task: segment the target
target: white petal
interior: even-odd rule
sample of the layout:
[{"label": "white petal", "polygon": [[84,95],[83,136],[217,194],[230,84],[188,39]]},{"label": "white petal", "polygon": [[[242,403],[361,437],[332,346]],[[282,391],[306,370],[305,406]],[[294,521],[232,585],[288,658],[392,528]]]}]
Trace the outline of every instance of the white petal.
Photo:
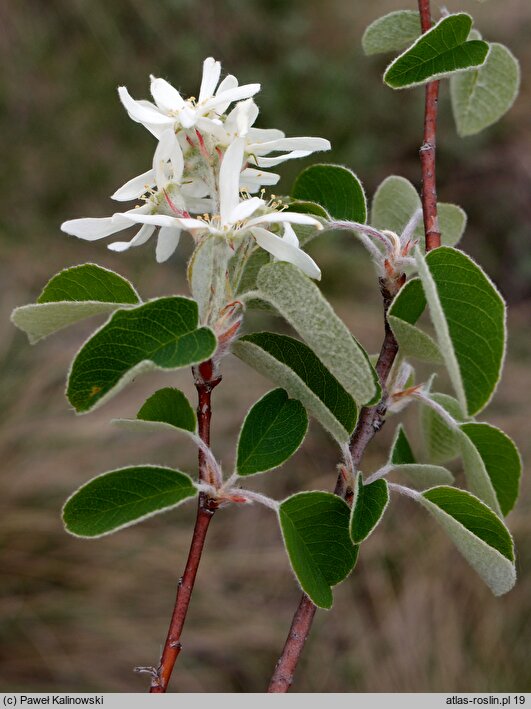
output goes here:
[{"label": "white petal", "polygon": [[162,227],[159,231],[156,249],[156,259],[158,263],[165,262],[174,252],[179,242],[180,234],[180,230],[173,227]]},{"label": "white petal", "polygon": [[265,223],[274,223],[283,222],[314,226],[318,229],[322,229],[323,227],[321,223],[316,219],[307,214],[292,212],[275,212],[263,215],[250,220],[247,225],[249,227]]},{"label": "white petal", "polygon": [[227,148],[221,164],[219,178],[220,206],[220,213],[222,226],[228,224],[233,211],[239,203],[239,182],[243,159],[244,145],[244,139],[238,138]]},{"label": "white petal", "polygon": [[138,214],[139,209],[134,211],[123,216],[132,222],[145,224],[149,224],[162,227],[169,227],[180,228],[189,230],[194,229],[203,229],[207,230],[207,224],[204,222],[196,219],[190,218],[173,217],[168,215],[156,214]]},{"label": "white petal", "polygon": [[290,223],[284,223],[284,229],[283,240],[288,243],[298,248],[299,246],[299,240],[293,228]]},{"label": "white petal", "polygon": [[126,242],[121,241],[108,244],[108,249],[117,252],[122,252],[127,250],[132,247],[140,246],[148,241],[155,229],[155,227],[150,225],[143,225],[134,237],[130,241]]},{"label": "white petal", "polygon": [[211,135],[215,137],[217,141],[224,145],[228,144],[229,140],[224,126],[219,119],[212,119],[200,116],[196,119],[195,124],[198,129],[203,133]]},{"label": "white petal", "polygon": [[[181,147],[175,135],[173,128],[169,128],[163,133],[155,151],[153,162],[153,170],[155,171],[157,187],[162,190],[169,182],[180,182],[182,176],[184,165],[184,160]],[[168,173],[167,164],[168,159],[171,163],[171,174]]]},{"label": "white petal", "polygon": [[[238,85],[238,81],[236,77],[232,75],[227,75],[221,82],[218,87],[216,91],[216,95],[221,94],[221,93],[237,87]],[[224,114],[230,104],[230,100],[222,104],[218,104],[217,111],[220,115]]]},{"label": "white petal", "polygon": [[311,151],[303,150],[296,150],[279,156],[273,157],[256,157],[256,164],[260,167],[267,168],[275,166],[289,160],[302,158],[307,156],[311,154]]},{"label": "white petal", "polygon": [[161,113],[157,107],[144,101],[140,102],[133,99],[125,87],[119,87],[118,90],[120,99],[127,111],[131,119],[147,126],[148,124],[157,125],[172,125],[175,120]]},{"label": "white petal", "polygon": [[251,231],[259,246],[266,250],[279,260],[286,261],[295,265],[301,269],[305,274],[314,279],[320,280],[321,276],[321,272],[319,268],[312,258],[302,250],[281,238],[262,228],[253,228]]},{"label": "white petal", "polygon": [[117,201],[128,201],[137,199],[145,193],[147,189],[155,185],[155,172],[151,169],[144,173],[133,178],[127,182],[114,193],[111,198]]},{"label": "white petal", "polygon": [[321,138],[303,137],[295,137],[291,138],[281,138],[264,142],[260,142],[249,144],[247,148],[248,152],[258,155],[264,155],[272,151],[291,150],[303,150],[311,152],[329,150],[331,146],[329,141]]},{"label": "white petal", "polygon": [[249,143],[263,143],[267,141],[275,141],[280,139],[285,138],[285,134],[281,131],[277,129],[267,129],[253,128],[249,131],[248,137]]},{"label": "white petal", "polygon": [[256,197],[251,198],[241,202],[234,208],[228,221],[233,224],[248,218],[252,214],[259,208],[265,205],[265,201]]},{"label": "white petal", "polygon": [[238,102],[227,118],[224,125],[225,131],[232,136],[238,136],[242,137],[246,135],[258,116],[259,110],[253,99],[246,99],[246,100]]},{"label": "white petal", "polygon": [[233,102],[249,98],[257,93],[261,88],[260,84],[249,84],[226,90],[204,102],[201,106],[202,113],[207,113],[208,111]]},{"label": "white petal", "polygon": [[270,173],[252,168],[246,168],[241,173],[241,186],[246,187],[250,186],[253,188],[257,188],[263,185],[273,185],[277,184],[280,178],[280,175],[276,173]]},{"label": "white petal", "polygon": [[213,96],[214,92],[219,80],[221,72],[221,66],[220,62],[216,61],[211,57],[209,57],[203,61],[203,70],[202,79],[198,101],[200,103]]},{"label": "white petal", "polygon": [[91,241],[100,239],[127,228],[131,224],[127,218],[118,219],[123,215],[115,215],[111,217],[99,218],[83,218],[66,221],[61,225],[61,230],[69,234],[85,240]]},{"label": "white petal", "polygon": [[150,90],[157,106],[160,110],[166,113],[180,110],[184,105],[184,101],[179,92],[168,82],[161,78],[151,77],[151,85]]},{"label": "white petal", "polygon": [[193,109],[189,104],[185,104],[185,105],[179,114],[179,118],[181,125],[185,128],[189,128],[193,127],[196,123],[199,116],[201,115],[199,109]]}]

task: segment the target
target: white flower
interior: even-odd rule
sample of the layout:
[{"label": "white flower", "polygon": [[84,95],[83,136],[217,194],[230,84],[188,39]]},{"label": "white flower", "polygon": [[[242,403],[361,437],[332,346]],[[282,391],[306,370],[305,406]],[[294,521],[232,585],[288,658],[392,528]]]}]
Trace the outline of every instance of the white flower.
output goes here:
[{"label": "white flower", "polygon": [[[119,241],[109,244],[108,249],[120,252],[147,242],[156,229],[156,225],[142,223],[139,216],[154,214],[179,214],[187,218],[191,203],[199,211],[204,211],[210,208],[211,202],[196,195],[192,196],[186,192],[198,191],[193,183],[186,185],[181,184],[184,167],[183,152],[172,128],[163,133],[156,149],[152,169],[130,180],[113,194],[113,199],[124,201],[141,198],[144,194],[149,193],[143,205],[122,213],[115,213],[112,217],[98,218],[84,218],[65,221],[60,228],[67,233],[89,241],[104,238],[130,227],[133,222],[141,223],[142,227],[130,241]],[[164,262],[172,255],[179,242],[181,227],[177,224],[161,225],[158,235],[156,251],[157,262]]]},{"label": "white flower", "polygon": [[[252,217],[257,210],[267,208],[266,201],[256,197],[240,200],[239,191],[240,173],[244,157],[244,138],[237,138],[227,149],[222,161],[219,178],[220,214],[203,219],[157,213],[153,214],[141,213],[137,210],[119,216],[145,225],[185,229],[198,238],[208,234],[225,236],[233,240],[251,234],[260,246],[278,259],[292,263],[297,266],[310,277],[320,279],[320,269],[310,256],[299,248],[297,238],[290,224],[310,225],[322,230],[320,222],[307,214],[273,211],[266,212],[258,216]],[[265,226],[279,223],[284,224],[284,237],[279,236],[268,230]]]},{"label": "white flower", "polygon": [[221,72],[221,64],[210,57],[204,61],[202,80],[198,99],[183,99],[179,91],[163,79],[151,77],[151,92],[155,103],[133,99],[125,87],[118,88],[120,98],[131,119],[142,124],[159,139],[165,129],[171,127],[175,130],[195,128],[207,131],[213,126],[212,119],[217,120],[227,109],[232,102],[251,97],[260,90],[260,84],[250,84],[239,86],[236,77],[229,75],[218,84]]},{"label": "white flower", "polygon": [[[252,194],[258,191],[264,185],[270,186],[276,184],[280,178],[280,174],[267,172],[259,168],[268,168],[276,166],[288,160],[306,157],[314,152],[328,150],[332,147],[327,139],[313,137],[299,137],[287,138],[282,131],[275,129],[259,129],[253,127],[259,113],[259,109],[252,98],[239,102],[228,115],[224,122],[214,121],[209,121],[205,128],[217,141],[220,147],[226,148],[237,138],[241,137],[245,138],[245,146],[244,151],[247,158],[247,163],[257,167],[247,167],[241,172],[240,181],[240,186]],[[273,152],[283,152],[283,154],[272,157],[264,157]]]}]

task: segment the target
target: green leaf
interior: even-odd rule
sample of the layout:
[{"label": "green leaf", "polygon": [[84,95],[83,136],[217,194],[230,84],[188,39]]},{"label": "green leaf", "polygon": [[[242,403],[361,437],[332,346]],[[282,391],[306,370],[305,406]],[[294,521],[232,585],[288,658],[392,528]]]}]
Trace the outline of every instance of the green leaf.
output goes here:
[{"label": "green leaf", "polygon": [[276,262],[263,267],[259,274],[257,283],[260,295],[275,308],[306,341],[325,366],[338,380],[357,402],[364,404],[370,402],[378,393],[377,381],[372,367],[366,354],[321,294],[319,288],[296,267],[286,262]]},{"label": "green leaf", "polygon": [[[513,441],[501,430],[487,423],[470,422],[461,425],[460,429],[465,438],[462,449],[465,471],[470,474],[473,468],[475,475],[487,477],[495,494],[495,503],[490,505],[494,510],[506,515],[511,511],[518,497],[522,465],[519,453]],[[472,491],[489,505],[489,500],[485,499],[471,486]]]},{"label": "green leaf", "polygon": [[67,531],[76,536],[90,538],[103,536],[134,524],[163,511],[176,507],[187,499],[197,495],[197,490],[189,476],[179,471],[164,467],[145,465],[114,470],[96,477],[80,488],[67,500],[63,509],[63,520]]},{"label": "green leaf", "polygon": [[350,509],[344,500],[330,493],[314,491],[299,493],[288,498],[281,503],[279,509],[279,520],[287,552],[294,572],[302,589],[318,607],[329,609],[333,602],[331,587],[336,585],[346,578],[354,567],[357,559],[358,548],[351,543],[349,532]]},{"label": "green leaf", "polygon": [[462,137],[476,134],[498,121],[511,107],[519,92],[520,80],[520,69],[518,61],[506,46],[493,42],[485,64],[481,68],[452,77],[450,87],[453,113],[458,133]]},{"label": "green leaf", "polygon": [[[290,212],[309,214],[328,220],[330,219],[330,215],[325,208],[316,202],[291,199],[288,198],[286,201]],[[312,236],[316,230],[312,227]]]},{"label": "green leaf", "polygon": [[357,418],[357,407],[355,401],[332,374],[326,369],[312,350],[305,344],[289,336],[265,332],[244,336],[233,344],[232,351],[237,356],[276,384],[284,388],[292,398],[298,399],[304,406],[339,443],[347,442],[354,428]]},{"label": "green leaf", "polygon": [[[393,175],[388,177],[380,184],[375,193],[372,204],[370,224],[379,230],[388,229],[400,235],[410,219],[416,211],[421,209],[421,200],[414,186],[405,178]],[[466,213],[459,206],[448,203],[438,203],[439,228],[441,232],[441,244],[449,246],[455,246],[461,238],[464,232],[467,220]],[[421,219],[414,233],[414,238],[419,239],[419,247],[424,251],[424,227]]]},{"label": "green leaf", "polygon": [[137,418],[144,421],[157,422],[161,422],[193,433],[197,433],[197,420],[196,415],[185,394],[176,388],[167,387],[157,391],[150,397],[146,401],[138,412]]},{"label": "green leaf", "polygon": [[391,450],[389,464],[393,466],[393,471],[404,475],[414,484],[418,486],[432,485],[449,483],[453,482],[453,475],[447,470],[440,466],[421,463],[417,463],[402,424],[399,424],[396,430],[395,438]]},{"label": "green leaf", "polygon": [[[444,463],[454,459],[460,454],[460,438],[458,433],[450,428],[443,418],[429,406],[421,405],[420,412],[420,423],[425,454],[429,461],[435,463]],[[463,421],[465,417],[459,402],[453,397],[440,393],[431,393],[430,398],[440,405],[458,422]]]},{"label": "green leaf", "polygon": [[402,424],[399,424],[396,429],[395,436],[392,446],[389,460],[390,464],[395,466],[399,465],[412,464],[416,463],[416,461],[410,444]]},{"label": "green leaf", "polygon": [[412,357],[420,360],[439,364],[444,362],[442,355],[438,346],[431,337],[420,329],[415,324],[425,308],[426,301],[420,279],[416,278],[405,283],[393,301],[388,313],[389,324],[399,345],[401,353],[407,357]]},{"label": "green leaf", "polygon": [[417,265],[442,354],[458,399],[463,409],[471,416],[483,409],[491,399],[501,374],[506,341],[505,306],[499,293],[483,271],[464,253],[448,247],[440,247],[430,252],[425,258],[417,251]]},{"label": "green leaf", "polygon": [[399,51],[413,43],[421,33],[420,16],[418,12],[407,10],[399,10],[387,14],[371,23],[366,29],[362,38],[362,47],[366,55],[370,55],[395,51]]},{"label": "green leaf", "polygon": [[501,520],[485,504],[469,493],[452,487],[441,486],[425,492],[417,498],[439,522],[468,562],[484,580],[496,596],[502,595],[512,588],[516,579],[513,543],[511,536]]},{"label": "green leaf", "polygon": [[314,202],[322,206],[333,219],[366,223],[367,209],[365,193],[362,184],[356,175],[346,167],[340,165],[322,164],[316,164],[307,168],[300,173],[295,182],[292,191],[292,196],[295,200]]},{"label": "green leaf", "polygon": [[13,323],[27,334],[31,345],[65,327],[95,315],[113,312],[117,309],[140,303],[139,296],[127,280],[113,272],[93,264],[85,264],[64,270],[52,278],[44,288],[36,303],[16,308],[11,317]]},{"label": "green leaf", "polygon": [[75,358],[68,378],[67,397],[77,412],[84,413],[102,404],[140,373],[158,369],[171,370],[199,363],[209,358],[216,349],[216,338],[209,328],[197,328],[198,310],[196,302],[184,297],[167,297],[157,299],[135,308],[114,313],[108,322],[85,343]]},{"label": "green leaf", "polygon": [[286,390],[278,388],[269,392],[258,401],[249,411],[244,421],[238,441],[236,471],[239,476],[246,476],[271,470],[279,466],[291,457],[299,448],[307,432],[308,420],[304,407],[298,400],[289,398]]},{"label": "green leaf", "polygon": [[199,312],[199,321],[203,324],[213,325],[217,322],[221,308],[230,301],[230,294],[227,287],[228,283],[227,274],[228,264],[234,253],[224,237],[212,236],[203,240],[195,250],[188,265],[187,274],[191,293],[198,304]]},{"label": "green leaf", "polygon": [[387,483],[383,478],[377,480],[369,484],[364,484],[362,480],[362,476],[358,474],[357,490],[351,513],[350,526],[350,533],[353,544],[358,544],[365,540],[372,532],[380,521],[389,502],[389,491]]},{"label": "green leaf", "polygon": [[391,63],[384,74],[384,80],[391,88],[400,89],[416,86],[462,71],[483,65],[490,47],[486,42],[479,40],[467,40],[472,24],[472,18],[466,13],[450,14],[443,18],[427,32],[420,36],[414,44]]}]

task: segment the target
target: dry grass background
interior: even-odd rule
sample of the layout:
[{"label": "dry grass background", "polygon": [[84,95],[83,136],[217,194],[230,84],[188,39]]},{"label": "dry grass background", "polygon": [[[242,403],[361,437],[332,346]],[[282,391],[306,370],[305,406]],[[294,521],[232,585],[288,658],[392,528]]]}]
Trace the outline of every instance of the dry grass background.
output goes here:
[{"label": "dry grass background", "polygon": [[[166,266],[155,266],[149,246],[119,258],[102,247],[74,242],[58,232],[57,223],[74,215],[106,213],[105,195],[146,163],[153,145],[139,127],[126,120],[114,95],[116,83],[127,83],[136,95],[145,95],[148,72],[160,73],[193,92],[202,58],[212,53],[243,80],[261,79],[264,125],[277,125],[294,134],[318,134],[333,139],[332,159],[351,165],[366,181],[369,193],[386,173],[399,172],[418,182],[417,156],[422,98],[420,92],[392,94],[379,85],[380,62],[361,57],[358,41],[368,20],[402,5],[394,0],[370,3],[318,2],[193,2],[164,0],[159,3],[52,0],[46,3],[23,1],[0,7],[1,106],[0,124],[3,148],[0,280],[0,360],[1,364],[0,493],[0,689],[14,691],[144,691],[147,678],[132,674],[133,665],[153,664],[158,657],[188,545],[194,511],[191,505],[100,541],[84,542],[64,535],[59,518],[60,505],[71,490],[102,470],[138,462],[162,463],[194,471],[194,449],[167,435],[137,437],[112,429],[110,418],[133,414],[155,387],[173,382],[194,397],[189,373],[145,376],[97,413],[75,418],[63,396],[65,369],[93,323],[78,325],[32,348],[7,320],[12,307],[33,300],[48,277],[61,267],[92,260],[130,276],[145,296],[187,291],[182,277],[187,248]],[[297,691],[531,691],[529,652],[531,645],[531,487],[525,475],[521,501],[508,519],[517,544],[520,581],[509,595],[495,600],[431,521],[407,500],[395,500],[380,528],[363,547],[355,573],[336,591],[333,611],[319,613],[295,685]],[[447,105],[442,107],[440,148],[442,198],[461,202],[472,218],[463,247],[481,258],[511,301],[511,347],[501,388],[485,416],[513,436],[528,460],[531,377],[529,328],[530,218],[530,158],[529,85],[531,8],[525,0],[480,5],[466,0],[459,6],[474,13],[485,36],[509,43],[524,64],[523,95],[503,124],[465,143],[453,137]],[[219,512],[212,526],[185,631],[172,689],[182,691],[262,691],[281,647],[299,594],[288,566],[273,515],[268,509],[230,509]],[[381,333],[378,295],[363,252],[345,238],[317,241],[312,248],[325,273],[323,287],[339,312],[370,352],[378,349]],[[226,359],[223,384],[214,393],[213,447],[229,470],[242,412],[271,385],[233,358]],[[313,424],[309,438],[293,460],[284,468],[255,483],[278,498],[302,488],[331,488],[337,456],[332,442]],[[365,458],[364,471],[382,463],[395,425],[388,423]],[[249,319],[249,329],[280,325],[257,313]],[[298,166],[287,166],[286,190]],[[416,414],[409,411],[405,423],[412,430]]]}]

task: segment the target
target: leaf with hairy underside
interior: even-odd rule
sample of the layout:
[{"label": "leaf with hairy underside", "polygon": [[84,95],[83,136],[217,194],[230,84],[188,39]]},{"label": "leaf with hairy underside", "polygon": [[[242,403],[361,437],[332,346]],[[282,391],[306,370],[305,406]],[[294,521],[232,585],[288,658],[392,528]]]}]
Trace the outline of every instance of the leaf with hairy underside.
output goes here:
[{"label": "leaf with hairy underside", "polygon": [[419,37],[414,44],[391,63],[384,74],[384,82],[392,88],[399,89],[412,87],[482,65],[486,60],[490,45],[481,40],[467,40],[472,26],[472,18],[467,13],[457,13],[444,17],[428,31]]},{"label": "leaf with hairy underside", "polygon": [[44,288],[36,303],[16,308],[11,317],[13,323],[27,334],[29,341],[33,344],[55,332],[84,319],[100,314],[107,314],[121,308],[126,308],[139,303],[140,299],[132,285],[123,277],[109,270],[93,264],[85,264],[63,270],[51,279]]},{"label": "leaf with hairy underside", "polygon": [[351,543],[349,531],[350,509],[344,500],[330,493],[314,491],[299,493],[286,499],[279,505],[279,519],[285,545],[293,570],[302,589],[318,607],[327,609],[331,608],[333,601],[331,588],[345,579],[355,566],[359,548]]},{"label": "leaf with hairy underside", "polygon": [[67,531],[76,536],[89,538],[100,537],[132,525],[161,512],[176,507],[186,500],[197,495],[197,490],[189,476],[177,470],[165,467],[145,465],[117,469],[97,476],[77,490],[66,502],[63,509],[63,520]]},{"label": "leaf with hairy underside", "polygon": [[[444,463],[452,460],[460,455],[460,435],[432,408],[421,403],[420,412],[420,425],[425,456],[431,463]],[[466,418],[458,401],[453,397],[446,394],[434,392],[429,394],[430,398],[445,409],[457,422],[463,422]]]},{"label": "leaf with hairy underside", "polygon": [[392,471],[406,476],[411,483],[417,486],[430,486],[454,482],[454,478],[450,471],[441,466],[422,463],[417,463],[402,424],[399,424],[396,430],[395,437],[391,449],[388,465],[392,466]]},{"label": "leaf with hairy underside", "polygon": [[453,113],[458,133],[462,137],[476,134],[498,121],[511,107],[519,92],[520,78],[520,69],[518,61],[506,46],[493,42],[485,64],[481,68],[452,77],[450,84],[451,96]]},{"label": "leaf with hairy underside", "polygon": [[326,367],[352,396],[356,401],[362,404],[370,403],[379,395],[377,378],[366,354],[322,295],[318,287],[296,267],[286,262],[276,262],[263,267],[259,274],[257,282],[259,295],[272,305],[305,340]]},{"label": "leaf with hairy underside", "polygon": [[440,247],[432,251],[424,258],[417,249],[416,261],[430,313],[436,332],[438,343],[458,399],[464,411],[469,415],[474,415],[483,409],[491,399],[500,377],[505,351],[506,337],[505,304],[499,292],[478,265],[462,252],[448,247]]},{"label": "leaf with hairy underside", "polygon": [[240,432],[237,448],[236,472],[240,477],[268,471],[280,466],[298,450],[306,434],[308,427],[307,413],[299,400],[289,398],[285,390],[280,388],[271,391],[254,404],[247,414]]},{"label": "leaf with hairy underside", "polygon": [[314,202],[322,206],[331,217],[336,220],[344,220],[365,223],[367,216],[366,196],[360,180],[352,171],[342,165],[322,164],[317,164],[304,169],[297,178],[292,189],[291,195],[294,199],[307,202]]},{"label": "leaf with hairy underside", "polygon": [[372,532],[381,520],[389,501],[389,491],[387,483],[384,479],[380,479],[368,484],[364,484],[362,480],[362,476],[358,474],[356,493],[351,511],[350,526],[350,533],[353,544],[358,544],[365,540]]},{"label": "leaf with hairy underside", "polygon": [[67,397],[78,413],[84,413],[102,404],[140,373],[159,369],[173,370],[205,361],[215,352],[216,338],[211,329],[204,327],[198,328],[198,309],[195,301],[181,296],[160,298],[126,311],[119,311],[113,314],[108,322],[85,343],[74,359],[68,379]]},{"label": "leaf with hairy underside", "polygon": [[[379,230],[388,229],[400,235],[415,212],[421,210],[421,201],[416,189],[406,178],[393,175],[385,179],[376,190],[372,203],[370,224]],[[467,221],[466,214],[462,208],[454,204],[448,203],[438,203],[437,208],[442,245],[455,246],[463,235]],[[419,240],[419,247],[424,251],[424,228],[421,219],[412,237]]]},{"label": "leaf with hairy underside", "polygon": [[271,258],[269,253],[262,249],[257,249],[251,253],[244,266],[239,277],[232,270],[237,259],[231,260],[230,269],[232,284],[235,290],[235,295],[240,295],[252,290],[256,289],[256,281],[258,273],[263,266],[270,262]]},{"label": "leaf with hairy underside", "polygon": [[420,360],[439,364],[444,362],[441,352],[436,342],[426,333],[419,328],[415,324],[425,308],[426,301],[420,279],[416,278],[405,283],[394,299],[388,313],[388,321],[398,343],[402,354],[407,357],[412,357]]},{"label": "leaf with hairy underside", "polygon": [[227,271],[228,265],[234,253],[223,236],[210,236],[197,246],[187,267],[187,275],[191,293],[198,304],[199,312],[199,319],[202,324],[213,324],[217,322],[221,308],[230,301],[230,294],[227,281]]},{"label": "leaf with hairy underside", "polygon": [[403,10],[397,10],[389,13],[372,22],[366,29],[362,38],[362,47],[365,54],[370,55],[395,51],[400,51],[415,41],[421,33],[420,15],[417,11]]},{"label": "leaf with hairy underside", "polygon": [[471,494],[463,490],[445,486],[433,488],[415,497],[435,518],[443,528],[468,562],[482,578],[496,596],[506,593],[513,587],[516,577],[513,542],[509,532],[499,517],[482,502]]},{"label": "leaf with hairy underside", "polygon": [[487,423],[469,422],[460,425],[461,437],[461,449],[466,475],[471,491],[479,497],[496,512],[501,515],[507,515],[513,507],[518,496],[522,465],[518,451],[513,441],[501,430]]},{"label": "leaf with hairy underside", "polygon": [[298,399],[312,416],[340,443],[347,443],[357,421],[357,407],[354,400],[338,381],[323,365],[315,354],[307,345],[289,336],[266,332],[260,332],[242,337],[231,346],[234,354],[276,384],[284,388],[292,398]]}]

